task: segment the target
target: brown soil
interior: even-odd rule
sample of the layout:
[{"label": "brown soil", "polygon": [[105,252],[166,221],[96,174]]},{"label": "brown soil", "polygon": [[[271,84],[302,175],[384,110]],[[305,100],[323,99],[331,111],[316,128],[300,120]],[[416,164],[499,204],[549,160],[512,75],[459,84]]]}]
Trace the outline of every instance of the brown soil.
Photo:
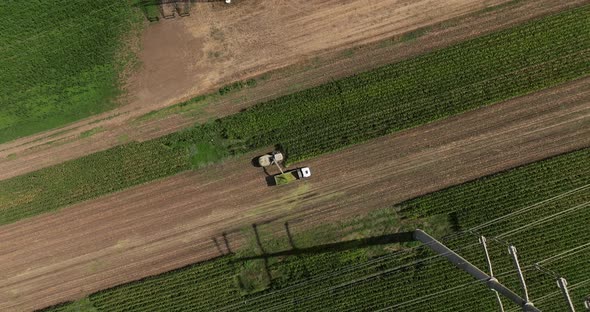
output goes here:
[{"label": "brown soil", "polygon": [[[279,187],[266,187],[264,171],[249,164],[253,154],[229,160],[197,172],[189,172],[76,205],[57,212],[32,218],[0,228],[0,311],[24,311],[78,298],[95,291],[213,257],[225,249],[218,249],[212,240],[225,232],[233,233],[254,223],[296,219],[311,223],[350,216],[378,208],[387,207],[400,201],[502,170],[572,150],[590,146],[590,78],[585,78],[562,86],[384,137],[300,164],[312,167],[313,175],[310,179]],[[239,235],[230,235],[230,243],[234,248],[239,242]]]},{"label": "brown soil", "polygon": [[[144,66],[130,79],[126,100],[130,103],[118,109],[92,117],[63,128],[24,138],[0,145],[0,179],[5,179],[106,149],[130,140],[144,140],[175,131],[201,120],[234,113],[257,102],[419,54],[544,15],[588,2],[588,0],[554,1],[550,0],[524,1],[489,12],[480,11],[508,0],[430,0],[408,1],[396,0],[378,1],[356,0],[338,1],[304,0],[296,1],[288,0],[277,1],[249,0],[226,6],[220,3],[206,3],[194,6],[190,17],[163,20],[148,27],[142,38],[143,50],[140,55]],[[138,125],[129,121],[152,110],[165,107],[197,94],[211,91],[227,83],[252,77],[272,70],[271,78],[254,88],[214,100],[198,117],[175,116]],[[403,42],[380,41],[423,27],[432,27],[428,33],[414,40]],[[105,131],[83,139],[79,138],[79,133],[101,126]]]}]

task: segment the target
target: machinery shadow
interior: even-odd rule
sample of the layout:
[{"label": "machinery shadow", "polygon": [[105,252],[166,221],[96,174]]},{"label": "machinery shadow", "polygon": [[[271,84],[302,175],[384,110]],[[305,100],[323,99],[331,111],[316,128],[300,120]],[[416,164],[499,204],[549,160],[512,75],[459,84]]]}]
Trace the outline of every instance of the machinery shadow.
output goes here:
[{"label": "machinery shadow", "polygon": [[259,164],[258,160],[260,156],[257,156],[253,158],[252,157],[251,162],[252,166],[259,168],[263,167]]},{"label": "machinery shadow", "polygon": [[274,186],[276,185],[276,181],[275,181],[274,177],[266,172],[266,170],[265,169],[265,173],[267,173],[267,176],[266,175],[265,179],[267,186]]},{"label": "machinery shadow", "polygon": [[[257,245],[262,255],[265,255],[266,253],[262,244],[258,230],[256,224],[252,224],[252,227],[254,232]],[[263,257],[264,263],[265,273],[267,278],[270,284],[271,282],[271,285],[273,280],[271,275],[268,257]],[[255,258],[258,259],[262,259],[260,258]]]},{"label": "machinery shadow", "polygon": [[458,232],[462,230],[457,212],[453,212],[448,215],[449,224],[450,222],[451,226],[451,227],[453,231]]},{"label": "machinery shadow", "polygon": [[271,173],[269,173],[268,168],[264,167],[260,165],[258,160],[260,156],[257,156],[253,158],[250,160],[252,166],[258,168],[262,168],[263,171],[266,176],[265,177],[265,181],[268,187],[277,185]]}]

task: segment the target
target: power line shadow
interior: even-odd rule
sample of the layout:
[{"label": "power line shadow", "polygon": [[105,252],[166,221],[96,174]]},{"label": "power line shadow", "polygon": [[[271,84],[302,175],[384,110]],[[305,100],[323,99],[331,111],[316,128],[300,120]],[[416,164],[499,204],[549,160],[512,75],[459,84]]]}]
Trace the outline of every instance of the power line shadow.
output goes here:
[{"label": "power line shadow", "polygon": [[287,236],[288,240],[292,250],[296,250],[297,248],[295,245],[293,238],[291,234],[288,221],[284,223],[285,229]]},{"label": "power line shadow", "polygon": [[449,223],[451,224],[451,229],[456,232],[457,232],[461,231],[461,227],[459,219],[458,214],[457,212],[451,212],[448,216]]},{"label": "power line shadow", "polygon": [[[413,237],[413,232],[403,232],[359,239],[320,245],[304,248],[295,248],[273,253],[265,253],[263,249],[261,249],[263,255],[244,257],[236,259],[235,261],[245,261],[259,259],[264,259],[268,262],[268,258],[272,257],[289,256],[307,254],[318,254],[322,253],[343,251],[367,247],[394,243],[411,242],[415,241]],[[260,240],[256,231],[257,241],[260,245]],[[292,238],[290,239],[293,248]],[[290,231],[288,235],[290,236]]]}]

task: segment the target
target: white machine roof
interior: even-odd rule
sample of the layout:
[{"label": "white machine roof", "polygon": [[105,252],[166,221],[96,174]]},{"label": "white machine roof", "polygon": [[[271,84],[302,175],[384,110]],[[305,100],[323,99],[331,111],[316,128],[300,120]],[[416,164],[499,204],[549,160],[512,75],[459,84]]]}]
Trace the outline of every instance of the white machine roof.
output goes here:
[{"label": "white machine roof", "polygon": [[311,171],[309,167],[303,167],[302,169],[301,167],[301,172],[303,177],[306,178],[311,176]]}]

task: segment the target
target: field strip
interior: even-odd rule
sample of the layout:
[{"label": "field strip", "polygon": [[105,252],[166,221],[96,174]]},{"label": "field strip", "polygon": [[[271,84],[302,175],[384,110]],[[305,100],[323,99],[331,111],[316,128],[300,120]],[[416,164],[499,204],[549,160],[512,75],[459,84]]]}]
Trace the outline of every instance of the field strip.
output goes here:
[{"label": "field strip", "polygon": [[[362,70],[366,70],[416,55],[494,30],[505,28],[526,20],[587,2],[581,0],[562,2],[544,0],[538,1],[524,2],[513,8],[508,8],[500,16],[490,12],[477,18],[465,17],[465,21],[455,24],[451,23],[443,29],[415,39],[400,46],[384,46],[366,51],[357,50],[352,57],[330,56],[330,61],[315,69],[280,75],[285,76],[272,83],[258,87],[245,94],[241,93],[222,99],[212,107],[206,109],[208,116],[222,116],[236,112],[257,102],[282,95],[293,86],[310,87],[346,75],[350,75]],[[0,179],[5,179],[19,175],[110,148],[130,139],[144,140],[164,135],[194,124],[198,119],[180,116],[174,116],[165,120],[157,120],[138,128],[126,123],[139,109],[130,109],[123,112],[111,112],[65,127],[71,131],[56,130],[0,145]],[[463,7],[461,12],[466,13],[479,9],[481,4],[478,0],[471,3],[452,3]],[[417,24],[389,32],[385,31],[371,40],[422,27]],[[80,139],[78,134],[100,126],[107,130],[91,137]],[[403,19],[403,24],[412,23],[413,19],[424,15],[421,9],[418,14],[411,14]],[[429,1],[423,1],[409,6],[405,6],[403,10],[421,7]],[[430,9],[433,13],[442,14],[433,7],[445,6],[437,0]],[[365,6],[364,1],[356,1],[349,6]],[[279,5],[270,15],[280,16]],[[383,22],[383,17],[368,15]],[[379,7],[387,7],[391,4],[379,3]],[[171,53],[185,50],[171,48]],[[340,51],[347,46],[339,46],[334,49]],[[303,5],[309,9],[316,4]],[[303,10],[308,14],[312,14],[313,10]],[[491,4],[503,3],[505,1],[495,1]],[[163,67],[155,63],[154,68]],[[240,103],[236,106],[236,99],[240,99]],[[369,19],[362,22],[370,24]],[[166,27],[175,27],[168,23]],[[362,31],[354,34],[361,35]]]},{"label": "field strip", "polygon": [[79,298],[94,291],[205,259],[220,253],[210,240],[223,232],[279,217],[311,216],[319,222],[335,212],[342,217],[390,205],[396,202],[519,165],[590,145],[590,96],[582,91],[589,86],[590,78],[585,78],[561,86],[416,128],[380,138],[305,162],[315,171],[311,181],[274,189],[264,186],[264,173],[248,164],[252,154],[215,165],[205,172],[190,172],[85,202],[57,212],[25,220],[0,228],[0,299],[0,310],[16,310],[38,308],[66,300]]}]

